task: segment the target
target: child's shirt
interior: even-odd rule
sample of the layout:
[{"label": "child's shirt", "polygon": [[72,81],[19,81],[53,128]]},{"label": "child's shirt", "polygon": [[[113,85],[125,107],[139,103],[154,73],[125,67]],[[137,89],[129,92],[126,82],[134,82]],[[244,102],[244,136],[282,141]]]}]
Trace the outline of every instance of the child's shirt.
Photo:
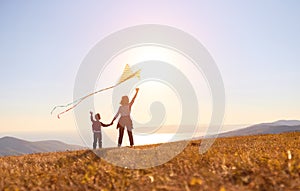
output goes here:
[{"label": "child's shirt", "polygon": [[111,125],[112,124],[104,124],[101,122],[97,120],[95,120],[94,121],[93,116],[91,116],[92,125],[92,129],[94,133],[101,132],[101,128],[103,127],[107,127]]},{"label": "child's shirt", "polygon": [[92,129],[94,133],[99,132],[101,132],[101,127],[104,126],[103,123],[102,123],[99,121],[93,121],[92,128]]}]

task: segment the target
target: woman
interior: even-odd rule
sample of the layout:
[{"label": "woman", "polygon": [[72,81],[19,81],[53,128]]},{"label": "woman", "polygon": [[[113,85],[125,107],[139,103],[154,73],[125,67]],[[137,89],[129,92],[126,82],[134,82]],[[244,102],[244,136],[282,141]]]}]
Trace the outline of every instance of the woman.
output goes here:
[{"label": "woman", "polygon": [[130,147],[133,147],[134,144],[132,132],[133,127],[132,125],[132,121],[130,117],[131,108],[134,102],[139,90],[139,88],[136,88],[136,92],[134,96],[130,102],[128,96],[123,96],[121,100],[119,109],[117,113],[113,119],[112,122],[113,123],[118,116],[121,115],[121,116],[117,125],[117,129],[119,129],[118,147],[120,147],[121,146],[125,127],[127,128],[127,132],[129,137],[130,145]]}]

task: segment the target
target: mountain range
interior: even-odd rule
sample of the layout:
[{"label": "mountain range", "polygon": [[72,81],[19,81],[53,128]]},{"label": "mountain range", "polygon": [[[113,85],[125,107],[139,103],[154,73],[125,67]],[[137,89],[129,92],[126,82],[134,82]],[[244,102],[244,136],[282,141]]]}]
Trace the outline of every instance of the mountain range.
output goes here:
[{"label": "mountain range", "polygon": [[[71,150],[77,150],[84,149],[86,148],[76,145],[71,145],[58,141],[50,140],[44,141],[40,141],[32,142],[12,137],[7,136],[0,138],[0,156],[20,155],[25,154],[37,153],[48,152],[53,152]],[[223,137],[244,136],[248,135],[269,134],[277,134],[287,132],[300,132],[300,121],[296,120],[280,120],[275,122],[269,123],[263,123],[250,126],[244,128],[226,132],[218,134],[218,137]]]},{"label": "mountain range", "polygon": [[269,123],[263,123],[250,126],[249,126],[245,128],[235,130],[222,133],[219,134],[218,137],[223,137],[242,136],[250,135],[269,134],[277,134],[287,132],[300,132],[300,121],[298,120],[281,120],[277,121]]},{"label": "mountain range", "polygon": [[71,145],[58,141],[53,140],[41,141],[32,142],[12,137],[7,136],[5,137],[0,138],[0,156],[20,155],[25,154],[39,153],[46,152],[66,151],[67,150],[78,150],[83,149],[83,147],[75,145]]}]

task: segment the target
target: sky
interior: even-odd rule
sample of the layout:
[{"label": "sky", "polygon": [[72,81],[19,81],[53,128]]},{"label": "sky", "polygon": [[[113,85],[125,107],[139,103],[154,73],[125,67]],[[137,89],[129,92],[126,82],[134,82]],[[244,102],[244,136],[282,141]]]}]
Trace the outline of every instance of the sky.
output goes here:
[{"label": "sky", "polygon": [[[50,114],[51,109],[56,105],[70,102],[73,98],[73,90],[77,72],[84,58],[97,42],[109,35],[124,28],[144,24],[158,24],[171,26],[182,30],[198,39],[207,49],[215,61],[222,76],[226,97],[226,112],[224,118],[224,125],[241,125],[275,121],[281,119],[300,119],[300,90],[298,77],[300,73],[300,26],[299,22],[300,14],[300,2],[296,0],[250,0],[241,1],[237,0],[185,1],[160,1],[156,0],[150,1],[78,1],[14,1],[2,0],[0,4],[0,83],[1,87],[0,102],[0,137],[8,135],[31,139],[56,138],[72,142],[71,136],[79,138],[74,115],[69,113],[59,120]],[[202,111],[203,119],[200,124],[208,124],[210,115],[210,103],[208,98],[206,110]],[[103,114],[103,121],[109,121],[115,112],[111,111]],[[69,136],[61,136],[62,132],[69,132]],[[50,132],[48,137],[42,132]],[[99,105],[102,101],[94,100]],[[147,120],[146,113],[143,119]]]}]

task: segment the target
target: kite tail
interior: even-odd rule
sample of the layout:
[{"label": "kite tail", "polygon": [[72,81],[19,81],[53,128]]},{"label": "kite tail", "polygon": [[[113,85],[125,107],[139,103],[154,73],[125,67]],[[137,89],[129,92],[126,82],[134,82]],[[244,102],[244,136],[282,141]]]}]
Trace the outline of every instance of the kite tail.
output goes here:
[{"label": "kite tail", "polygon": [[65,105],[60,105],[56,106],[52,109],[51,114],[52,115],[54,111],[58,108],[65,108],[69,106],[74,104],[79,101],[79,100],[79,99],[72,102]]},{"label": "kite tail", "polygon": [[58,108],[61,107],[61,108],[65,108],[71,105],[74,105],[69,108],[65,110],[57,115],[58,119],[60,119],[60,115],[61,115],[71,110],[81,103],[82,101],[91,96],[98,93],[106,90],[111,89],[119,85],[121,83],[119,83],[115,85],[110,87],[99,90],[95,92],[89,94],[74,101],[65,105],[62,105],[56,106],[52,109],[51,114]]},{"label": "kite tail", "polygon": [[[58,108],[65,108],[69,107],[69,108],[59,113],[57,116],[60,120],[60,115],[61,115],[73,109],[78,105],[84,100],[89,97],[98,93],[106,90],[111,89],[130,79],[134,77],[136,77],[140,79],[140,71],[142,70],[139,70],[134,73],[132,73],[128,65],[126,65],[125,69],[122,76],[121,77],[118,83],[114,85],[107,88],[102,89],[91,93],[76,100],[72,102],[65,105],[60,105],[56,106],[52,109],[51,114]],[[124,74],[128,74],[126,73],[130,72],[130,74],[124,76]],[[70,107],[68,106],[73,105]]]},{"label": "kite tail", "polygon": [[58,119],[60,119],[60,115],[61,115],[69,111],[70,110],[72,110],[74,108],[83,101],[83,99],[81,100],[77,103],[71,107],[66,110],[62,112],[57,115]]}]

